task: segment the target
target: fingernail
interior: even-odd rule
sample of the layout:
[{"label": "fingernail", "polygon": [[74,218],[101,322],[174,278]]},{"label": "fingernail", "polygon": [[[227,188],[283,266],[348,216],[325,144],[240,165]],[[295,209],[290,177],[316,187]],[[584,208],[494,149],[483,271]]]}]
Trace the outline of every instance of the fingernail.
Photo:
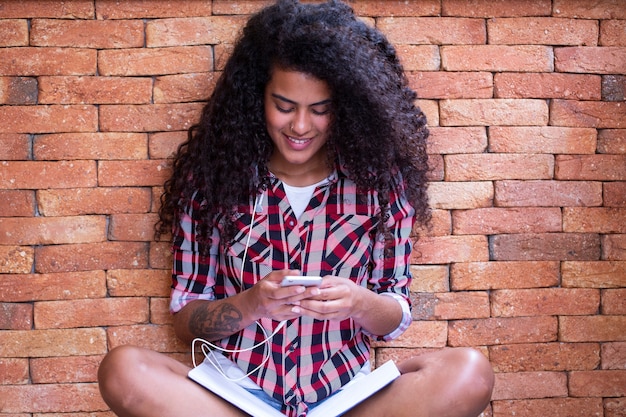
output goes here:
[{"label": "fingernail", "polygon": [[291,310],[292,313],[296,314],[300,314],[301,310],[298,306],[294,306]]}]

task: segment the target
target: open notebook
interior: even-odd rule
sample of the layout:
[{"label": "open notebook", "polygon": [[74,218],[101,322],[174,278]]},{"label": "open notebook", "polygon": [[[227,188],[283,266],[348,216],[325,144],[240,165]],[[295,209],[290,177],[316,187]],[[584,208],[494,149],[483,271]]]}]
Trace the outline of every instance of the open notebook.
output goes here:
[{"label": "open notebook", "polygon": [[[401,375],[393,361],[388,361],[367,375],[359,378],[352,382],[308,413],[307,417],[334,417],[339,416],[384,387]],[[189,371],[188,377],[254,417],[284,417],[284,415],[250,393],[238,384],[227,379],[212,365],[206,361]]]}]

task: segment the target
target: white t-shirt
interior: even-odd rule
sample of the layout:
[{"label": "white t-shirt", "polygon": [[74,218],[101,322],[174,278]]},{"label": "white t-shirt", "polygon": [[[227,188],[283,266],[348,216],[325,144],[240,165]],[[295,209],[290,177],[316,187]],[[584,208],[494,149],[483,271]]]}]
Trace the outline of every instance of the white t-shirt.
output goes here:
[{"label": "white t-shirt", "polygon": [[325,183],[329,180],[325,179],[317,183],[307,186],[300,187],[296,186],[292,186],[287,184],[283,182],[283,186],[285,190],[288,200],[296,217],[299,218],[302,214],[310,201],[314,191],[316,187]]}]

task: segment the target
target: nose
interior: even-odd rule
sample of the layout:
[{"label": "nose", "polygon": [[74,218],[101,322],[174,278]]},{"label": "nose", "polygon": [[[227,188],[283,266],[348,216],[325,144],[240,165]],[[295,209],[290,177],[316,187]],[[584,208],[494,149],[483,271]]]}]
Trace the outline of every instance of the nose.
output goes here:
[{"label": "nose", "polygon": [[295,136],[303,136],[311,130],[311,123],[309,115],[307,111],[298,110],[295,114],[290,126],[291,130]]}]

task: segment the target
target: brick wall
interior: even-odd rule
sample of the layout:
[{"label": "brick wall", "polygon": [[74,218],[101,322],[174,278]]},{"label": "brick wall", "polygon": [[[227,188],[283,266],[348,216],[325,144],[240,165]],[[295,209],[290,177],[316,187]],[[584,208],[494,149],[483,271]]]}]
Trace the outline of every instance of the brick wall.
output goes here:
[{"label": "brick wall", "polygon": [[[475,346],[489,356],[498,375],[493,400],[484,416],[626,416],[626,49],[626,0],[448,0],[384,1],[356,0],[351,4],[359,14],[385,32],[398,49],[431,128],[433,228],[423,233],[414,253],[414,324],[400,340],[376,346],[376,361],[399,358],[446,346]],[[0,0],[0,407],[0,416],[112,416],[98,394],[96,371],[100,360],[111,347],[129,342],[162,351],[189,363],[188,347],[175,340],[167,310],[170,260],[167,243],[151,240],[160,187],[169,172],[167,160],[196,119],[240,25],[263,1],[27,1]]]}]

